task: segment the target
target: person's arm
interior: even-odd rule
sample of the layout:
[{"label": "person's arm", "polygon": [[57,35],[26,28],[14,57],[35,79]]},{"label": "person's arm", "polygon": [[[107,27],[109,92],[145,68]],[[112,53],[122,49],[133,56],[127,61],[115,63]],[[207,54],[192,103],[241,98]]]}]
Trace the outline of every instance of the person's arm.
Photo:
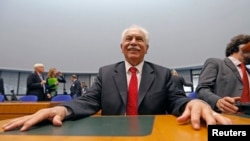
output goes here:
[{"label": "person's arm", "polygon": [[80,97],[75,101],[75,100],[70,101],[66,103],[62,103],[61,105],[66,107],[72,111],[72,115],[70,117],[74,119],[85,117],[92,115],[93,115],[98,112],[101,108],[101,85],[101,81],[99,75],[98,75],[95,82],[93,84],[91,88],[89,88],[86,94]]},{"label": "person's arm", "polygon": [[43,85],[42,86],[41,82],[37,82],[36,77],[35,79],[36,75],[35,73],[30,75],[29,75],[27,79],[27,87],[30,89],[41,88]]},{"label": "person's arm", "polygon": [[217,75],[219,67],[217,61],[217,60],[212,59],[208,59],[204,64],[199,77],[199,81],[198,85],[196,89],[196,91],[198,98],[203,100],[207,102],[208,104],[212,106],[213,109],[216,109],[216,103],[221,97],[217,95],[214,93],[214,89],[216,84],[215,84],[217,77]]},{"label": "person's arm", "polygon": [[193,87],[193,83],[189,81],[187,81],[182,77],[181,76],[184,87],[185,86]]},{"label": "person's arm", "polygon": [[58,82],[62,83],[66,83],[66,81],[63,75],[57,77]]}]

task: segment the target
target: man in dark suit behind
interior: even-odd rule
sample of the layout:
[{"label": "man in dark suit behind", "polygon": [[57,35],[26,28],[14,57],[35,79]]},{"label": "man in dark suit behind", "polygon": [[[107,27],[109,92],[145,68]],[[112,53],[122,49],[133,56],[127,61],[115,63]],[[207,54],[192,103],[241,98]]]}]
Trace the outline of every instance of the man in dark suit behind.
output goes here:
[{"label": "man in dark suit behind", "polygon": [[242,93],[243,87],[242,78],[242,74],[241,69],[239,65],[242,63],[246,64],[250,64],[250,55],[249,51],[243,51],[242,49],[246,47],[250,49],[250,35],[245,35],[241,34],[232,38],[230,43],[226,46],[226,58],[222,59],[214,58],[210,58],[206,60],[204,64],[199,77],[199,82],[196,91],[198,98],[199,98],[207,102],[217,111],[228,113],[236,113],[239,109],[234,105],[236,101],[240,100],[240,97]]},{"label": "man in dark suit behind", "polygon": [[75,98],[80,97],[82,92],[81,83],[77,78],[77,75],[73,74],[71,77],[72,84],[71,85],[70,90],[70,94],[72,98]]},{"label": "man in dark suit behind", "polygon": [[[54,125],[60,126],[65,118],[73,118],[73,119],[86,117],[94,114],[101,110],[102,110],[102,115],[119,115],[130,116],[127,109],[131,109],[126,105],[132,105],[132,103],[129,103],[128,86],[131,77],[139,79],[137,85],[133,85],[135,89],[139,89],[138,93],[135,94],[133,100],[138,99],[134,102],[138,103],[132,106],[137,109],[136,110],[134,115],[146,115],[165,114],[166,111],[171,114],[179,116],[177,120],[182,123],[186,123],[190,120],[194,129],[200,129],[200,118],[204,119],[209,124],[214,124],[218,123],[225,124],[232,124],[229,119],[219,114],[214,112],[206,102],[196,99],[191,100],[184,94],[176,90],[171,79],[171,69],[166,68],[144,60],[144,56],[147,52],[149,47],[149,41],[148,32],[144,29],[138,26],[133,26],[126,29],[122,32],[121,49],[125,57],[125,61],[121,61],[114,64],[108,65],[100,68],[96,79],[86,94],[78,98],[62,104],[62,105],[51,108],[41,110],[34,114],[16,119],[12,122],[6,123],[3,127],[4,131],[15,129],[19,126],[21,131],[25,131],[40,121],[48,119],[52,121]],[[133,76],[129,70],[133,65],[137,70],[133,71]]]},{"label": "man in dark suit behind", "polygon": [[45,101],[46,96],[45,93],[46,89],[45,87],[46,81],[44,79],[44,74],[43,76],[44,70],[44,66],[45,65],[41,64],[38,63],[34,65],[34,72],[29,75],[27,79],[27,93],[25,94],[30,95],[36,95],[38,97],[38,101]]}]

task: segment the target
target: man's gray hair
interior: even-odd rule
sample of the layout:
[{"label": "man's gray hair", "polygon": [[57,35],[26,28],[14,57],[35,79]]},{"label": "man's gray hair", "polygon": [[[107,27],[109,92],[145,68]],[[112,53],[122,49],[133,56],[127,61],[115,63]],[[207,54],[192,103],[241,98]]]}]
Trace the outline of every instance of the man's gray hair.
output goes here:
[{"label": "man's gray hair", "polygon": [[40,63],[36,63],[36,65],[35,63],[33,67],[35,68],[40,67],[44,67],[44,65]]},{"label": "man's gray hair", "polygon": [[125,29],[122,33],[121,38],[121,44],[123,42],[125,34],[130,30],[133,29],[137,29],[141,31],[144,35],[146,40],[146,44],[149,44],[149,34],[147,30],[140,26],[136,25],[134,25],[130,26],[130,27]]}]

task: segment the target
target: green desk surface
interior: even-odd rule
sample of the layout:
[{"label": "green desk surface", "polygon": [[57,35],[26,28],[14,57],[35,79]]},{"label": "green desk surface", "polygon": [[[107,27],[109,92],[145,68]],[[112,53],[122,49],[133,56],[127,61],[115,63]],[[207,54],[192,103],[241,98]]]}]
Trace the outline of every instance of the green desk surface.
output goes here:
[{"label": "green desk surface", "polygon": [[50,136],[48,135],[54,136],[52,135],[69,136],[143,136],[151,134],[153,126],[154,118],[154,116],[102,116],[98,117],[89,117],[77,120],[71,121],[64,121],[63,125],[60,127],[53,126],[52,124],[39,125],[35,126],[31,129],[25,132],[21,132],[18,130],[11,131],[5,132],[0,133],[0,135],[43,135]]}]

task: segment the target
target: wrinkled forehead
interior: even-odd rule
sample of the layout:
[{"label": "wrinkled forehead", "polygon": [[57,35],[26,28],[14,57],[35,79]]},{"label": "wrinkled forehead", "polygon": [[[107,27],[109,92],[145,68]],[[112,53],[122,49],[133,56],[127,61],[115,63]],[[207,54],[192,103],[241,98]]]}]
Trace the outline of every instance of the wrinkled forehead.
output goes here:
[{"label": "wrinkled forehead", "polygon": [[135,28],[131,28],[127,30],[124,35],[124,38],[128,36],[140,36],[144,38],[145,40],[145,36],[144,33],[139,29]]}]

